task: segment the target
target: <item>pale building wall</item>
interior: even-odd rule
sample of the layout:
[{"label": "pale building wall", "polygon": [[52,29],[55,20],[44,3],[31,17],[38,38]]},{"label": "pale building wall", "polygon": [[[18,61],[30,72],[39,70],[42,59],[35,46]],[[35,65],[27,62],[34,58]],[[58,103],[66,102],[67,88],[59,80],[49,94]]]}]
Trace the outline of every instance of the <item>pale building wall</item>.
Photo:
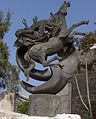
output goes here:
[{"label": "pale building wall", "polygon": [[0,101],[0,110],[9,111],[13,112],[14,108],[14,94],[12,93],[5,93],[7,94],[2,94],[4,95],[2,99]]}]

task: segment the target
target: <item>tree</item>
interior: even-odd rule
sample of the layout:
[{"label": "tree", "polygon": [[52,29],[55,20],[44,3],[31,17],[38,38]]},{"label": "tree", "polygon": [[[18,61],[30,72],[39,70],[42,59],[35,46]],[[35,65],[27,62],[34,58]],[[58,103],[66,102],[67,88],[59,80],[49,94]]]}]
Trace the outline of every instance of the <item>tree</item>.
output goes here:
[{"label": "tree", "polygon": [[11,24],[10,21],[11,16],[11,12],[9,10],[6,15],[5,17],[2,11],[0,11],[0,39],[3,39],[6,32],[8,31]]},{"label": "tree", "polygon": [[1,10],[0,12],[0,81],[1,79],[0,84],[1,88],[6,88],[7,86],[7,91],[11,91],[16,90],[18,91],[17,86],[19,79],[18,74],[19,76],[19,71],[17,67],[14,65],[10,64],[9,59],[9,52],[8,47],[6,43],[4,43],[3,39],[5,35],[6,32],[7,34],[7,30],[8,31],[11,24],[10,21],[11,16],[11,12],[9,10],[5,16],[4,15],[4,14]]}]

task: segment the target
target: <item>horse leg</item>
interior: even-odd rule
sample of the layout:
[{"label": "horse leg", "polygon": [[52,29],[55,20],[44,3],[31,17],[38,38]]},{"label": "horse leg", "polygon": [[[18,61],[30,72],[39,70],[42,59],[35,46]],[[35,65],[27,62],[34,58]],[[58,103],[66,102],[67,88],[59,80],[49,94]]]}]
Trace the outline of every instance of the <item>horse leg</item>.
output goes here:
[{"label": "horse leg", "polygon": [[25,69],[24,68],[24,73],[27,78],[26,80],[30,79],[29,78],[29,74],[31,70],[35,67],[35,64],[30,57],[28,51],[27,51],[24,56],[24,59],[29,63],[29,67]]},{"label": "horse leg", "polygon": [[[41,63],[44,67],[48,66],[49,64],[50,63],[55,60],[61,60],[63,59],[59,56],[55,56],[51,59],[47,61],[46,59],[47,53],[46,55],[47,45],[45,44],[37,44],[39,45],[34,45],[29,51],[30,56],[31,58],[34,57],[35,54],[36,56]],[[27,55],[28,58],[28,53],[26,53]],[[27,58],[26,58],[27,60],[29,59]],[[45,48],[45,46],[46,46],[46,47]],[[25,54],[25,56],[26,56],[26,55]]]},{"label": "horse leg", "polygon": [[62,33],[61,31],[59,38],[60,39],[67,37],[75,28],[85,24],[88,24],[90,22],[88,20],[85,20],[81,21],[79,23],[75,24],[73,24],[69,29],[65,31],[66,30],[63,31],[62,29]]},{"label": "horse leg", "polygon": [[[34,45],[29,51],[29,53],[32,60],[32,57],[35,61],[35,58],[39,60],[38,61],[44,66],[46,65],[46,49],[45,44],[37,44],[39,45]],[[28,56],[28,55],[27,54],[27,56]]]},{"label": "horse leg", "polygon": [[51,64],[50,63],[56,60],[60,60],[58,61],[62,60],[62,57],[55,55],[57,56],[55,56],[52,58],[44,62],[44,66],[50,66]]},{"label": "horse leg", "polygon": [[[62,60],[62,57],[58,56],[57,55],[50,59],[51,60],[46,60],[46,48],[45,47],[41,47],[38,51],[37,53],[35,52],[37,54],[39,60],[44,67],[49,66],[50,66],[50,63],[55,60]],[[35,46],[35,50],[36,52],[36,47]],[[34,49],[31,51],[34,52]]]},{"label": "horse leg", "polygon": [[47,64],[46,57],[46,50],[45,52],[44,48],[42,48],[38,55],[38,57],[41,63],[44,67],[48,65],[45,64]]},{"label": "horse leg", "polygon": [[88,35],[88,33],[82,32],[73,31],[70,35],[70,37],[74,37],[76,35],[80,35],[84,36]]}]

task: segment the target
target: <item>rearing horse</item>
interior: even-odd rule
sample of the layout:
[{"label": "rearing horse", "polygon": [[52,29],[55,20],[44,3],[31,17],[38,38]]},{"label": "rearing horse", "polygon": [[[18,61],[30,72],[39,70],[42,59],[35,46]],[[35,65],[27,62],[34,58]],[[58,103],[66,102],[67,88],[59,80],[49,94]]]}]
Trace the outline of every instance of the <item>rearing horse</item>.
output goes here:
[{"label": "rearing horse", "polygon": [[[70,44],[70,40],[69,36],[74,29],[79,26],[83,24],[88,24],[88,21],[82,21],[78,23],[73,25],[73,26],[68,29],[67,30],[66,20],[65,18],[67,14],[67,9],[70,5],[70,3],[65,1],[63,5],[62,5],[57,13],[51,16],[51,18],[45,22],[44,21],[43,28],[44,28],[45,28],[47,24],[48,26],[48,31],[47,31],[44,29],[45,31],[42,31],[47,34],[46,36],[47,42],[42,42],[37,43],[35,39],[34,44],[35,45],[30,45],[31,47],[27,46],[29,47],[27,52],[25,53],[24,58],[25,60],[29,62],[29,64],[30,64],[28,69],[27,70],[27,75],[29,71],[33,69],[35,65],[34,61],[40,62],[43,66],[48,66],[50,62],[51,62],[57,59],[58,60],[62,60],[62,57],[64,56],[64,48],[68,45]],[[35,32],[37,34],[41,33],[39,31],[41,30],[42,26],[38,26],[40,27],[37,27],[36,31],[31,32],[31,29],[26,28],[28,29],[20,30],[22,31],[18,33],[18,31],[16,32],[16,36],[19,37],[22,42],[21,41],[21,46],[23,46],[25,41],[25,45],[26,45],[27,42],[26,41],[31,40],[33,40],[29,38],[32,38],[27,36],[33,35],[33,37]],[[47,60],[47,58],[48,56],[56,54],[57,53],[58,55],[54,57],[50,60]],[[53,28],[50,32],[50,30],[49,26],[52,26]],[[49,37],[48,34],[51,34]],[[30,33],[34,33],[33,34],[32,34]],[[23,38],[24,36],[24,40]],[[41,40],[43,41],[43,39]],[[63,54],[63,56],[61,55]],[[26,74],[26,71],[25,72]]]},{"label": "rearing horse", "polygon": [[[18,38],[16,42],[15,41],[15,46],[18,47],[26,46],[30,46],[31,43],[31,48],[32,46],[34,50],[34,47],[33,46],[39,47],[37,45],[37,44],[41,44],[42,42],[46,42],[44,43],[48,42],[50,37],[46,37],[46,35],[44,35],[44,33],[47,31],[44,31],[44,30],[47,24],[47,26],[51,26],[54,28],[51,31],[51,37],[56,37],[58,34],[59,33],[63,30],[66,31],[67,27],[66,23],[66,19],[65,17],[67,14],[67,8],[70,7],[70,3],[65,1],[60,8],[56,14],[55,12],[54,16],[52,13],[50,19],[46,20],[43,20],[39,21],[35,24],[33,24],[29,29],[28,26],[24,29],[17,30],[16,33],[15,32],[17,38]],[[25,60],[31,63],[31,66],[33,66],[36,64],[31,60],[29,58],[28,52],[26,52],[25,57],[24,55]],[[38,40],[36,37],[38,37],[37,36],[35,37],[34,33],[36,34],[36,33],[40,34],[39,36],[42,34],[43,34],[43,35],[44,36],[40,38],[40,36]],[[41,60],[38,60],[44,65],[43,61],[41,61],[42,59],[41,57]],[[36,38],[36,39],[33,39],[35,38]],[[19,48],[21,49],[23,48]],[[23,67],[22,65],[21,67]],[[48,32],[49,34],[49,31]],[[53,39],[54,41],[54,38]],[[37,43],[38,42],[40,43]]]}]

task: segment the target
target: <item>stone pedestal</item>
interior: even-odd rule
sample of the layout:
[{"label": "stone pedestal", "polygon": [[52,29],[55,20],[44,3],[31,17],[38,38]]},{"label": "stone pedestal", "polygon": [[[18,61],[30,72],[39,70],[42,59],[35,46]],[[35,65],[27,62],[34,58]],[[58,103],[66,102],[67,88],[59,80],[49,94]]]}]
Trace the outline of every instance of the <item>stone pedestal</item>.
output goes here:
[{"label": "stone pedestal", "polygon": [[35,95],[30,95],[29,100],[29,115],[32,116],[56,116],[56,114],[60,113],[60,97],[56,95],[42,94],[33,94]]}]

